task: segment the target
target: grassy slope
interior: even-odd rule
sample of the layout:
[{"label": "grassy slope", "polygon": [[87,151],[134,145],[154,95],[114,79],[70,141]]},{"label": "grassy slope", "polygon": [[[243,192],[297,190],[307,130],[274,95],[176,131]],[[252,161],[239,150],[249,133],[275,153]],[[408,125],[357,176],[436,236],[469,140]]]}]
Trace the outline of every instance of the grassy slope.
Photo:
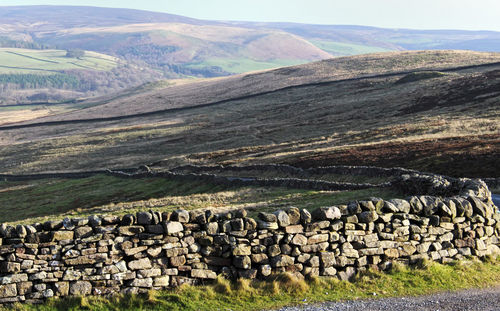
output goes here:
[{"label": "grassy slope", "polygon": [[87,51],[85,55],[81,59],[65,57],[67,51],[59,50],[35,50],[8,48],[0,48],[0,74],[18,74],[22,73],[47,74],[63,70],[79,70],[83,69],[90,70],[109,70],[117,66],[118,59],[107,55]]},{"label": "grassy slope", "polygon": [[336,58],[295,66],[231,77],[198,81],[188,84],[183,84],[137,95],[110,101],[102,105],[70,115],[54,118],[50,120],[91,118],[97,116],[115,116],[154,111],[169,108],[186,107],[251,95],[287,87],[305,84],[356,78],[356,77],[422,69],[431,70],[496,62],[500,62],[500,53],[481,53],[461,51],[421,51],[417,52],[405,52],[383,53]]},{"label": "grassy slope", "polygon": [[[463,171],[485,155],[493,155],[498,148],[498,112],[496,108],[498,82],[497,67],[461,71],[406,83],[398,83],[404,75],[298,87],[205,107],[139,118],[108,122],[71,124],[5,131],[0,131],[0,139],[5,147],[0,152],[0,161],[5,172],[22,172],[92,168],[127,167],[164,160],[164,165],[171,166],[187,163],[291,163],[333,165],[350,159],[357,164],[407,165],[409,158],[419,168],[428,169],[417,162],[419,156],[427,162],[444,155],[447,163],[458,164],[445,170],[445,174],[460,175],[473,173],[485,177],[484,173],[495,175],[497,170],[487,165],[480,171]],[[453,59],[461,64],[499,60],[497,55],[468,53],[433,53],[416,53],[380,54],[347,58],[229,78],[175,86],[122,98],[64,116],[67,119],[99,115],[126,113],[156,108],[200,104],[231,96],[236,96],[282,86],[313,81],[323,81],[396,70],[424,68],[452,63]],[[373,152],[381,159],[395,159],[389,163],[373,160]],[[453,158],[465,156],[464,161],[458,162]],[[388,154],[381,154],[380,150],[389,150]],[[425,145],[421,151],[413,149]]]},{"label": "grassy slope", "polygon": [[365,54],[373,53],[386,52],[391,51],[391,49],[374,46],[357,44],[349,43],[338,42],[334,41],[313,39],[310,42],[325,51],[333,55],[338,56],[343,56]]},{"label": "grassy slope", "polygon": [[[446,162],[459,164],[453,158],[469,155],[459,166],[448,168],[446,174],[461,175],[475,160],[498,150],[498,110],[495,105],[498,99],[498,67],[484,68],[456,72],[407,83],[396,83],[405,75],[299,87],[227,102],[213,106],[110,122],[84,123],[0,131],[0,142],[4,147],[0,152],[0,160],[4,172],[22,172],[94,168],[127,167],[164,160],[164,165],[171,166],[187,163],[246,163],[306,162],[319,155],[324,161],[319,165],[332,165],[350,158],[358,164],[379,163],[363,150],[372,148],[375,153],[385,149],[392,151],[378,158],[394,158],[390,166],[406,165],[409,159],[417,161],[417,155],[424,153],[428,163],[433,157],[445,155]],[[352,57],[241,76],[173,86],[120,98],[64,116],[51,117],[51,120],[122,114],[203,103],[295,84],[338,79],[381,72],[439,66],[473,63],[500,60],[497,54],[422,52],[416,53],[379,54],[359,57]],[[423,145],[421,141],[427,141],[425,149],[412,151],[405,157],[404,151]],[[497,174],[488,164],[480,173]]]},{"label": "grassy slope", "polygon": [[317,278],[307,281],[300,281],[284,274],[278,275],[273,279],[263,282],[241,279],[234,283],[221,279],[217,280],[214,285],[196,286],[183,286],[178,289],[162,291],[152,291],[147,294],[138,296],[124,296],[118,295],[109,299],[94,297],[78,297],[59,300],[55,299],[39,306],[21,305],[15,306],[15,310],[42,310],[46,311],[61,310],[199,310],[258,310],[278,308],[287,305],[301,305],[305,307],[312,303],[326,301],[337,301],[361,299],[374,299],[374,292],[378,298],[429,294],[444,291],[499,285],[500,265],[498,260],[494,259],[488,262],[465,262],[446,265],[427,263],[421,268],[407,268],[398,266],[389,273],[369,272],[350,283],[329,278]]},{"label": "grassy slope", "polygon": [[0,222],[21,222],[28,223],[77,215],[81,216],[96,214],[125,214],[148,208],[165,211],[181,208],[191,209],[200,208],[230,209],[235,208],[245,208],[263,210],[273,210],[293,205],[298,207],[310,209],[344,203],[357,198],[375,196],[386,198],[398,197],[402,195],[392,190],[371,189],[345,192],[315,191],[279,188],[237,187],[225,187],[199,182],[183,183],[162,178],[124,179],[102,175],[79,179],[48,179],[20,182],[0,182]]}]

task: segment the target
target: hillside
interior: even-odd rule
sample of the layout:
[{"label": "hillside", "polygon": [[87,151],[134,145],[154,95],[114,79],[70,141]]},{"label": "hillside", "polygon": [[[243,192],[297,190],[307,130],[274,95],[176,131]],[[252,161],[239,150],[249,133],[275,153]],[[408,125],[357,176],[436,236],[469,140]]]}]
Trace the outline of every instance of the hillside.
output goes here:
[{"label": "hillside", "polygon": [[87,103],[88,108],[0,128],[0,162],[3,172],[61,171],[128,167],[154,163],[154,167],[168,168],[183,164],[217,164],[284,163],[305,166],[346,164],[392,166],[401,166],[459,176],[497,177],[500,173],[496,157],[500,149],[498,104],[500,99],[499,78],[500,54],[450,51],[381,53],[379,54],[340,58],[303,65],[212,80],[181,83],[134,94]]},{"label": "hillside", "polygon": [[[42,50],[14,48],[0,48],[0,106],[36,103],[49,104],[115,92],[139,85],[159,78],[158,74],[151,70],[145,70],[112,56],[90,51],[69,50],[73,53],[79,53],[83,55],[72,55],[65,50],[56,50],[46,49]],[[17,110],[22,107],[13,107]]]}]

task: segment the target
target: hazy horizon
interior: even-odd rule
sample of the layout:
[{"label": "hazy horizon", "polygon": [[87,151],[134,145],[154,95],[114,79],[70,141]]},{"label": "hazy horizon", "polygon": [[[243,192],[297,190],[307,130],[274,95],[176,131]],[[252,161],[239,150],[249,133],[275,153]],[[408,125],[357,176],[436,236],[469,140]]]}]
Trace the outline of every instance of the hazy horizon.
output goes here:
[{"label": "hazy horizon", "polygon": [[397,0],[352,0],[348,3],[341,1],[315,0],[306,1],[296,0],[273,0],[272,2],[263,0],[241,0],[237,1],[221,0],[170,0],[166,3],[150,0],[137,1],[127,0],[120,1],[112,0],[104,2],[93,0],[88,1],[76,0],[3,0],[1,6],[49,5],[84,6],[136,9],[180,15],[197,19],[227,21],[276,22],[282,22],[331,25],[355,25],[397,29],[436,30],[469,30],[500,31],[500,2],[493,0],[460,1],[444,0],[422,0],[418,2]]}]

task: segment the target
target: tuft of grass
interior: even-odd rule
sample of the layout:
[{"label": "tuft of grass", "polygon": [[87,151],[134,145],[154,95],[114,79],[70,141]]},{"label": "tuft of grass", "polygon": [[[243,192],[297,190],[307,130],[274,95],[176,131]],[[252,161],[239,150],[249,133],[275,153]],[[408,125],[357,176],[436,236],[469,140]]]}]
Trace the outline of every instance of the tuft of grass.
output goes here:
[{"label": "tuft of grass", "polygon": [[[500,285],[500,258],[489,258],[483,262],[477,261],[462,261],[444,265],[428,261],[420,267],[409,267],[396,264],[388,274],[372,270],[356,277],[353,282],[340,281],[336,278],[314,277],[308,280],[298,279],[292,275],[283,273],[274,275],[266,281],[253,281],[242,279],[232,282],[219,278],[209,285],[199,286],[184,285],[176,289],[149,292],[143,295],[118,295],[110,298],[96,297],[52,299],[41,305],[15,305],[14,310],[24,311],[89,310],[207,310],[257,310],[277,308],[287,305],[297,305],[328,301],[334,301],[360,299],[423,295],[443,291]],[[6,307],[0,307],[1,311],[7,310]]]},{"label": "tuft of grass", "polygon": [[[289,273],[280,273],[270,278],[271,281],[275,281],[279,285],[281,290],[285,291],[287,293],[293,293],[298,294],[303,293],[308,291],[310,287],[307,282],[303,279],[297,277]],[[314,284],[315,282],[311,283]]]}]

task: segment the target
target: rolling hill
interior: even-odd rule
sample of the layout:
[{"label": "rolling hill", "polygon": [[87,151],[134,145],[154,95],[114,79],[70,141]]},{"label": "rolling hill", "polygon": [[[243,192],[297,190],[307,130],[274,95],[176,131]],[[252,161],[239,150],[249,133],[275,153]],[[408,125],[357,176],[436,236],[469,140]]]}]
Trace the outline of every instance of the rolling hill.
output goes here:
[{"label": "rolling hill", "polygon": [[371,27],[332,25],[313,25],[286,23],[265,23],[208,21],[161,13],[135,10],[88,7],[54,6],[19,6],[15,7],[2,7],[0,14],[0,46],[9,47],[70,49],[75,48],[95,51],[115,56],[159,70],[169,79],[189,76],[206,77],[220,76],[305,63],[332,57],[401,50],[462,49],[496,52],[500,51],[500,33],[484,31],[425,31],[402,29],[384,29]]},{"label": "rolling hill", "polygon": [[[0,105],[31,104],[76,103],[80,99],[113,93],[163,79],[184,79],[218,77],[307,63],[334,57],[407,50],[457,49],[500,52],[500,33],[483,31],[425,31],[401,29],[384,29],[371,27],[332,25],[313,25],[286,23],[263,23],[220,21],[207,21],[163,13],[124,9],[72,6],[15,6],[0,8],[0,62],[0,74],[8,74],[0,78]],[[77,105],[67,105],[62,109],[51,106],[52,112],[42,106],[34,106],[30,115],[22,120],[82,107]],[[67,50],[86,50],[88,55],[80,59],[62,57]]]},{"label": "rolling hill", "polygon": [[216,79],[184,82],[123,95],[84,102],[87,108],[0,127],[0,162],[3,172],[32,172],[120,168],[145,164],[166,168],[184,164],[223,164],[284,163],[303,166],[346,164],[391,166],[400,166],[459,176],[497,177],[500,171],[497,158],[500,148],[498,103],[500,99],[500,54],[459,51],[421,51],[374,54],[331,59],[308,64]]}]

